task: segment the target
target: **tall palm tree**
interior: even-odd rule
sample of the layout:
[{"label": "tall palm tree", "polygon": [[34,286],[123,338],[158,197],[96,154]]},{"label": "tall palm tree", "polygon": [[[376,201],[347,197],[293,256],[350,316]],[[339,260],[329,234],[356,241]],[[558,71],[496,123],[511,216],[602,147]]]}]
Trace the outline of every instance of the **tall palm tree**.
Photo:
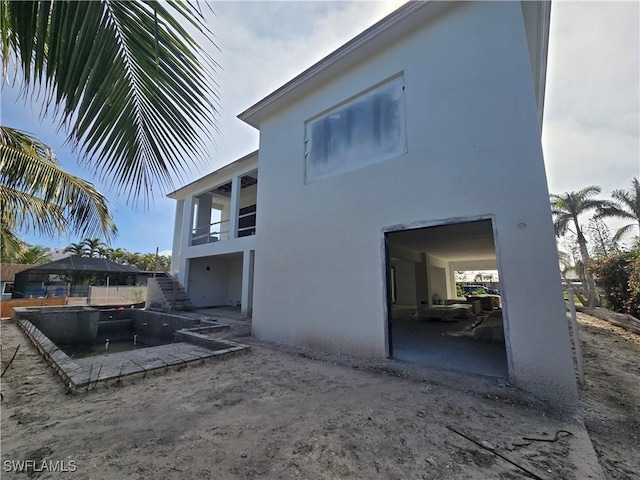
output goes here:
[{"label": "tall palm tree", "polygon": [[67,246],[64,250],[65,253],[71,253],[71,256],[82,257],[87,256],[87,254],[84,243],[71,243],[71,244]]},{"label": "tall palm tree", "polygon": [[638,179],[634,177],[632,181],[632,189],[629,191],[619,189],[612,192],[611,196],[615,200],[597,210],[596,218],[617,218],[625,220],[631,220],[631,222],[617,230],[612,240],[617,242],[625,235],[631,232],[632,229],[636,227],[640,228],[640,183]]},{"label": "tall palm tree", "polygon": [[[569,231],[576,235],[582,261],[586,271],[589,264],[589,254],[587,248],[587,242],[584,235],[579,221],[579,217],[587,212],[606,207],[609,203],[603,200],[592,198],[601,192],[601,188],[597,186],[588,186],[576,192],[566,192],[560,195],[554,194],[550,194],[552,211],[554,218],[554,225],[556,236],[561,237]],[[588,300],[589,306],[598,306],[599,302],[594,279],[590,273],[586,272],[585,275],[587,284]]]},{"label": "tall palm tree", "polygon": [[[217,65],[181,24],[179,19],[209,40],[212,36],[196,3],[180,0],[167,3],[150,0],[121,1],[111,0],[77,2],[61,0],[21,1],[0,0],[0,45],[4,77],[19,85],[24,95],[43,101],[42,115],[54,118],[66,133],[68,143],[82,153],[82,162],[91,165],[99,178],[109,182],[110,187],[119,193],[126,193],[130,201],[142,195],[146,201],[153,197],[153,186],[171,187],[173,175],[183,173],[189,161],[198,163],[207,157],[207,144],[215,130],[216,100],[215,83],[207,77]],[[2,235],[14,242],[15,228],[24,227],[29,219],[34,229],[52,235],[63,222],[65,212],[73,212],[77,215],[68,226],[80,226],[79,233],[94,234],[94,224],[87,205],[74,209],[75,200],[69,190],[64,202],[56,204],[51,197],[56,188],[47,184],[55,176],[50,163],[35,161],[39,155],[15,155],[13,167],[2,166],[2,184],[13,183],[12,190],[3,190],[4,215],[14,220],[7,230],[2,217]],[[21,179],[20,173],[25,171],[46,183],[46,191],[52,194],[36,198]],[[9,135],[1,135],[0,144],[6,146]],[[89,224],[81,222],[84,214]]]},{"label": "tall palm tree", "polygon": [[117,231],[110,214],[108,202],[91,184],[62,170],[51,149],[26,133],[6,127],[0,127],[0,218],[2,226],[0,237],[3,247],[19,251],[23,246],[18,236],[18,231],[27,231],[31,228],[49,236],[59,235],[70,230],[92,235],[98,233],[111,238]]},{"label": "tall palm tree", "polygon": [[101,258],[101,251],[105,251],[104,250],[106,246],[99,238],[91,238],[87,237],[82,240],[81,244],[83,245],[88,256],[92,258]]}]

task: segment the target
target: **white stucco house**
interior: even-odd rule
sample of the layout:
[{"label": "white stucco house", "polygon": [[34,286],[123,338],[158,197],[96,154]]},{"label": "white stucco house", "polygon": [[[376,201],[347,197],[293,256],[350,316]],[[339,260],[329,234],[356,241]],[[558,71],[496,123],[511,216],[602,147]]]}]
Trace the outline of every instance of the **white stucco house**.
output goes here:
[{"label": "white stucco house", "polygon": [[[549,2],[409,2],[239,115],[239,119],[260,130],[260,149],[168,195],[177,200],[172,270],[197,306],[236,305],[252,317],[255,337],[372,359],[397,358],[477,373],[502,375],[521,388],[558,403],[575,404],[577,397],[541,144],[550,7]],[[406,313],[455,296],[455,270],[497,269],[500,275],[504,344],[476,348],[480,343],[448,335],[452,328],[444,322],[414,321]]]}]

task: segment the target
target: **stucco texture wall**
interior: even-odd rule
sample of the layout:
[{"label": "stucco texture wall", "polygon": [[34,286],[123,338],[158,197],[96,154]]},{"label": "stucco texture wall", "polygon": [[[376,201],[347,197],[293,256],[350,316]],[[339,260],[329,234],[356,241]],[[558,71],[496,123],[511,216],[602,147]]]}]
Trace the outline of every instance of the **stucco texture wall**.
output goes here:
[{"label": "stucco texture wall", "polygon": [[[492,218],[503,294],[510,376],[518,386],[556,401],[575,403],[576,390],[540,141],[540,133],[521,9],[518,2],[470,2],[456,7],[360,63],[355,64],[321,88],[265,119],[260,126],[260,184],[257,201],[263,207],[257,220],[253,333],[261,338],[373,358],[383,358],[387,352],[383,232],[398,225],[435,225],[455,219]],[[408,153],[358,170],[305,185],[304,162],[305,120],[399,73],[404,74]]]},{"label": "stucco texture wall", "polygon": [[241,300],[242,274],[242,256],[238,254],[224,256],[195,258],[190,260],[188,287],[189,296],[194,306],[198,307],[219,306],[229,305],[236,306]]}]

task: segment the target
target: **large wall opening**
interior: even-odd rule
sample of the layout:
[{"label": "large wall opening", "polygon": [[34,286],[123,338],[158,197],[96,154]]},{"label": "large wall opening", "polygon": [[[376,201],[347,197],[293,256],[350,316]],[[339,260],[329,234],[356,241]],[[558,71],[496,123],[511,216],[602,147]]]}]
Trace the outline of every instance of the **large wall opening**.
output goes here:
[{"label": "large wall opening", "polygon": [[463,291],[456,284],[456,272],[463,271],[499,270],[491,219],[392,231],[385,233],[389,356],[399,360],[489,376],[508,377],[508,370],[501,296],[495,292]]},{"label": "large wall opening", "polygon": [[243,257],[242,253],[231,254],[194,258],[190,260],[188,286],[188,293],[193,305],[200,308],[222,306],[241,306],[242,291]]}]

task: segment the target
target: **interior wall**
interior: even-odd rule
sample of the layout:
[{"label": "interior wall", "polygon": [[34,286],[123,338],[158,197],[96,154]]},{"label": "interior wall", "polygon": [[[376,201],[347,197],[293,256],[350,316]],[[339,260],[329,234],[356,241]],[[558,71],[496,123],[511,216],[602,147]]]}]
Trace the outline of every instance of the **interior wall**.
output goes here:
[{"label": "interior wall", "polygon": [[431,298],[433,299],[436,295],[442,300],[448,298],[447,292],[446,271],[445,269],[437,266],[429,265],[429,278]]},{"label": "interior wall", "polygon": [[257,203],[257,184],[246,187],[241,189],[240,196],[240,208],[242,208],[253,205]]},{"label": "interior wall", "polygon": [[201,307],[229,305],[235,306],[240,304],[242,295],[242,255],[207,257],[195,258],[190,260],[189,277],[187,284],[187,291],[194,306]]},{"label": "interior wall", "polygon": [[189,279],[187,283],[187,291],[193,305],[197,307],[203,307],[221,305],[227,305],[227,288],[228,264],[226,260],[222,258],[210,257],[203,257],[190,259],[189,275]]},{"label": "interior wall", "polygon": [[[239,208],[242,208],[253,205],[257,203],[257,184],[241,189],[240,194],[239,204]],[[220,215],[220,221],[228,221],[230,218],[230,204],[228,201],[221,210]],[[228,224],[225,224],[223,228],[226,230],[228,228]]]},{"label": "interior wall", "polygon": [[226,305],[237,306],[241,305],[242,291],[242,280],[243,260],[241,256],[236,257],[229,257],[227,260],[228,276]]},{"label": "interior wall", "polygon": [[427,266],[426,259],[424,254],[421,254],[421,263],[414,263],[415,270],[416,290],[416,301],[417,305],[429,305],[429,294],[428,281]]},{"label": "interior wall", "polygon": [[447,287],[447,273],[449,266],[447,261],[439,257],[432,255],[426,255],[428,268],[428,275],[430,291],[430,300],[432,301],[435,294],[441,299],[446,299],[451,297],[455,297]]},{"label": "interior wall", "polygon": [[395,269],[396,291],[396,304],[403,305],[416,305],[416,288],[415,263],[400,259],[391,258],[391,264]]}]

